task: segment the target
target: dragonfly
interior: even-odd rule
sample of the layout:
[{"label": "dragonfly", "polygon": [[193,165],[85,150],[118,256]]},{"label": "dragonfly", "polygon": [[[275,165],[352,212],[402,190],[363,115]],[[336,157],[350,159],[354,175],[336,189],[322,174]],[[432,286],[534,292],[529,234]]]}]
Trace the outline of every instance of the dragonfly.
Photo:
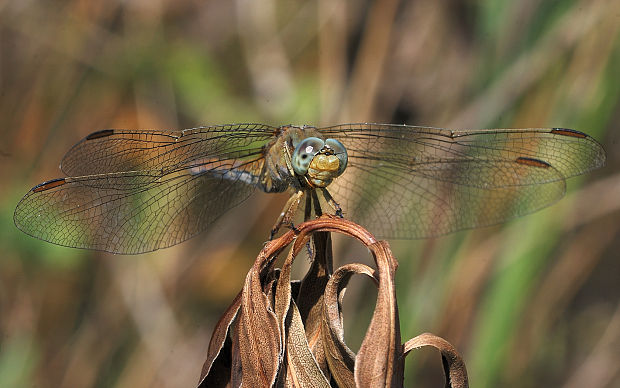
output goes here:
[{"label": "dragonfly", "polygon": [[461,230],[493,225],[534,212],[559,200],[566,192],[566,179],[600,167],[605,163],[605,152],[600,144],[586,133],[562,128],[455,130],[407,125],[360,123],[322,127],[286,125],[240,124],[207,126],[175,131],[107,129],[92,133],[72,147],[63,158],[60,168],[66,176],[36,185],[17,204],[14,216],[16,226],[29,235],[62,246],[99,250],[120,254],[138,254],[173,246],[207,229],[228,210],[246,200],[253,192],[290,193],[290,198],[272,232],[272,238],[281,224],[292,226],[301,213],[304,219],[327,212],[355,221],[381,238],[412,239],[438,236]]}]

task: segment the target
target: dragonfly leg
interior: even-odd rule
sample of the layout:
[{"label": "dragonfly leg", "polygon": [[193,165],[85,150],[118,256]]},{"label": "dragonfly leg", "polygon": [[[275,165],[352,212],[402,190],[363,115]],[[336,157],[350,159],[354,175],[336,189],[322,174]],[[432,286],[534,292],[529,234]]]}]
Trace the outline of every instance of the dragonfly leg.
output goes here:
[{"label": "dragonfly leg", "polygon": [[314,205],[315,211],[315,215],[318,217],[322,216],[322,210],[319,199],[317,195],[316,190],[312,190],[311,195],[312,193],[312,198]]},{"label": "dragonfly leg", "polygon": [[[312,205],[312,200],[311,195],[307,195],[306,196],[306,200],[304,212],[304,222],[308,221],[311,219]],[[310,194],[310,192],[305,193]],[[315,195],[313,191],[312,194],[314,194]]]},{"label": "dragonfly leg", "polygon": [[272,240],[279,230],[283,224],[291,227],[291,229],[295,230],[292,220],[298,208],[302,198],[304,194],[304,192],[300,190],[291,196],[285,205],[277,220],[270,233],[270,240]]},{"label": "dragonfly leg", "polygon": [[322,193],[325,199],[335,212],[335,215],[341,218],[343,218],[343,214],[342,210],[340,206],[333,198],[327,189],[323,188],[321,188]]},{"label": "dragonfly leg", "polygon": [[306,244],[306,249],[308,256],[310,260],[311,261],[312,261],[314,254],[314,252],[310,243],[311,240],[307,240],[309,241]]}]

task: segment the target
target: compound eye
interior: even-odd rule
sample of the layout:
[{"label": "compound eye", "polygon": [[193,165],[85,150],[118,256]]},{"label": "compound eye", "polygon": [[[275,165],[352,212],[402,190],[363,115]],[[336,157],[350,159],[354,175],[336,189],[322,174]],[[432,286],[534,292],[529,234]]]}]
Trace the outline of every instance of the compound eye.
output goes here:
[{"label": "compound eye", "polygon": [[292,158],[292,163],[295,173],[302,176],[306,174],[313,158],[325,145],[324,141],[316,137],[309,137],[300,142],[295,149]]},{"label": "compound eye", "polygon": [[339,160],[338,176],[342,174],[346,168],[348,161],[348,155],[346,149],[343,144],[339,141],[334,139],[327,139],[325,143],[334,153]]}]

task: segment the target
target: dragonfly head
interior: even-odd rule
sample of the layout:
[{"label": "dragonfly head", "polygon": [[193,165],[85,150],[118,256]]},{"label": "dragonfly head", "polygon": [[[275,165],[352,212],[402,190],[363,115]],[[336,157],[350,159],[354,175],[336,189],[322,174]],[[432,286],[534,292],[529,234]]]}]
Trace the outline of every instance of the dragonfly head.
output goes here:
[{"label": "dragonfly head", "polygon": [[337,177],[343,173],[347,165],[348,158],[346,149],[338,140],[332,139],[323,140],[317,137],[308,137],[301,141],[296,147],[292,156],[292,163],[295,173],[306,178],[309,184],[315,187],[326,187]]}]

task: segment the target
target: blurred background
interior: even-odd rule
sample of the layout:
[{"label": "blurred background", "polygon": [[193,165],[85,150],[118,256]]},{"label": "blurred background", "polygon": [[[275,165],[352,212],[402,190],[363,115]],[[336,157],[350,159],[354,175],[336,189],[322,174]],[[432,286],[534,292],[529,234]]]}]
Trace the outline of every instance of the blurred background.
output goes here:
[{"label": "blurred background", "polygon": [[[157,0],[89,2],[91,1],[0,1],[0,244],[0,387],[188,387],[196,384],[213,327],[240,287],[286,197],[257,195],[224,216],[211,231],[175,247],[140,256],[121,256],[59,247],[28,237],[13,226],[12,215],[18,200],[35,184],[61,176],[58,166],[65,151],[91,131],[108,128],[178,129],[210,124],[253,122],[318,125],[368,121],[428,125],[458,129],[504,127],[570,127],[586,132],[604,144],[608,157],[606,167],[570,182],[567,197],[554,206],[499,227],[486,228],[430,240],[391,242],[398,261],[397,285],[403,341],[427,330],[444,337],[463,353],[473,387],[620,387],[620,51],[620,3],[616,0],[512,1],[436,0],[336,1],[239,0],[235,1]],[[356,351],[374,307],[373,289],[366,280],[354,280],[345,299],[346,338]],[[406,386],[443,386],[439,354],[424,350],[410,355],[406,363]],[[352,260],[369,261],[338,243],[336,264]]]}]

